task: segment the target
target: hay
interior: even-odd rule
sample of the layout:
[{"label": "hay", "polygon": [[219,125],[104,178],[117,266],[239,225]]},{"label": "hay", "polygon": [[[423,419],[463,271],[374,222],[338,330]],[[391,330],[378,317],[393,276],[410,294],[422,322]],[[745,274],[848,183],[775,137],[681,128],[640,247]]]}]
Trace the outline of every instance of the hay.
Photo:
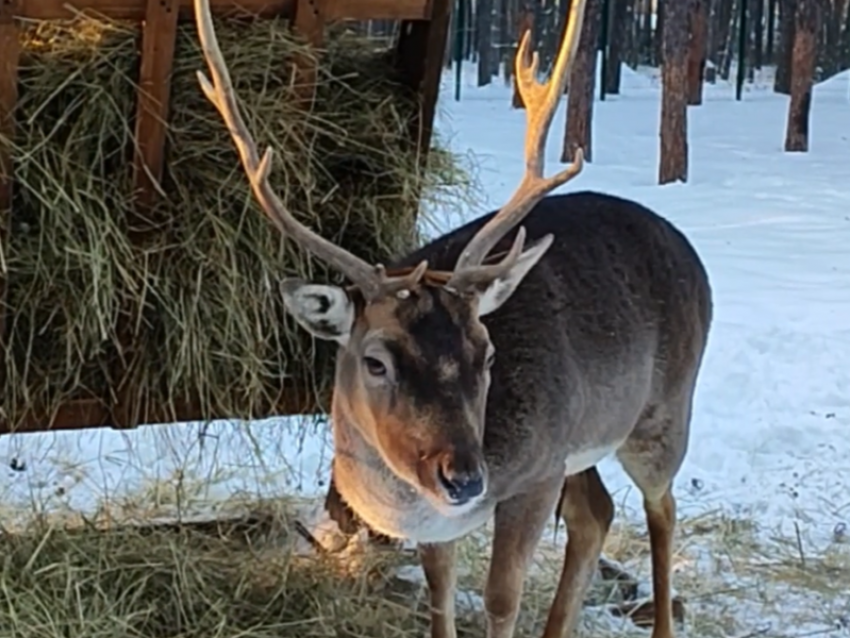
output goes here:
[{"label": "hay", "polygon": [[[195,72],[204,68],[193,23],[181,26],[174,69],[163,203],[142,222],[143,240],[134,239],[131,171],[140,35],[138,27],[82,16],[72,21],[26,24],[23,30],[16,140],[0,140],[12,146],[16,184],[10,242],[5,259],[8,269],[6,381],[1,409],[12,424],[31,405],[51,409],[70,399],[92,396],[109,400],[120,382],[155,406],[172,406],[198,396],[203,414],[248,417],[276,400],[283,384],[321,393],[330,380],[330,346],[315,344],[284,314],[276,281],[295,274],[339,282],[338,275],[282,239],[255,204],[233,145],[220,117],[199,90]],[[261,146],[270,144],[277,154],[271,182],[294,215],[368,260],[382,261],[418,244],[415,218],[419,190],[428,199],[462,177],[452,157],[437,148],[424,170],[407,133],[407,121],[419,105],[393,82],[389,56],[349,34],[336,35],[318,56],[319,80],[315,110],[308,114],[294,106],[290,59],[317,55],[298,42],[281,19],[245,23],[217,21],[218,36],[248,122]],[[116,378],[123,365],[127,376]]]},{"label": "hay", "polygon": [[[20,638],[91,638],[97,636],[135,636],[141,638],[299,638],[322,637],[357,638],[398,638],[426,634],[428,617],[423,587],[390,577],[394,556],[367,556],[357,570],[348,571],[331,557],[299,556],[293,552],[285,524],[259,516],[245,524],[215,524],[98,530],[91,526],[73,529],[36,523],[25,533],[0,537],[0,634]],[[466,619],[459,626],[461,638],[481,635]]]}]

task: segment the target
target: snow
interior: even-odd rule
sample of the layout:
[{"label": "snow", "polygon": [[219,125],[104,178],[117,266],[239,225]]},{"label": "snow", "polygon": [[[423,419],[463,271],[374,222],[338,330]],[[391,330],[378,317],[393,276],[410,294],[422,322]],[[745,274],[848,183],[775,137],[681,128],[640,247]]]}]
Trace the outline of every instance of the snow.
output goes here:
[{"label": "snow", "polygon": [[[621,94],[594,103],[593,162],[563,190],[596,189],[636,199],[672,220],[693,241],[709,272],[715,299],[715,318],[695,401],[690,449],[675,488],[681,518],[719,510],[731,517],[745,517],[786,536],[801,531],[807,546],[826,548],[850,521],[850,252],[850,72],[816,86],[813,99],[809,153],[783,153],[788,98],[773,93],[765,83],[747,85],[742,102],[735,101],[733,84],[706,85],[704,104],[688,110],[690,163],[688,183],[657,186],[660,91],[657,75],[624,69]],[[151,426],[132,431],[99,430],[11,435],[0,438],[0,502],[9,516],[15,507],[39,507],[92,511],[107,497],[119,500],[169,480],[184,485],[183,507],[201,509],[236,493],[266,496],[323,494],[331,448],[326,426],[321,421],[302,442],[283,418],[260,421]],[[454,76],[445,74],[437,126],[439,136],[459,152],[473,155],[481,188],[481,205],[462,214],[430,211],[444,231],[505,201],[521,175],[524,113],[510,109],[510,91],[500,82],[481,89],[474,87],[474,68],[466,67],[460,103],[453,100]],[[643,526],[639,496],[615,461],[605,461],[600,469],[626,519]],[[548,148],[549,172],[557,169],[566,108],[562,105],[554,122]]]}]

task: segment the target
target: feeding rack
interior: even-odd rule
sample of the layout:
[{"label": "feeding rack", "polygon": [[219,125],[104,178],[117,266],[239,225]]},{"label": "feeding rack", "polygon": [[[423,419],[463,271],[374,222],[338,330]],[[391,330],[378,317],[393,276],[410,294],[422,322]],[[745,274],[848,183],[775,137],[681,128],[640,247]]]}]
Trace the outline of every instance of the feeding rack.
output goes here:
[{"label": "feeding rack", "polygon": [[[26,21],[70,20],[76,15],[92,13],[108,19],[132,21],[141,26],[140,57],[136,94],[132,170],[134,205],[141,210],[154,206],[159,196],[158,182],[163,174],[170,100],[171,78],[180,23],[194,20],[193,0],[0,0],[0,137],[15,140],[15,111],[19,98],[20,27]],[[282,18],[311,45],[322,48],[327,26],[340,21],[391,20],[399,23],[392,51],[393,64],[400,82],[418,95],[420,107],[409,123],[409,137],[423,159],[429,149],[451,10],[450,0],[209,0],[214,17],[243,17],[253,19]],[[127,383],[100,396],[70,400],[48,410],[33,404],[12,420],[0,415],[0,433],[97,427],[132,428],[143,424],[229,418],[231,414],[212,413],[197,400],[191,399],[164,407],[138,393]],[[13,152],[0,148],[0,239],[4,255],[13,228]],[[294,383],[275,400],[254,410],[253,417],[316,412],[319,398]],[[15,311],[7,302],[8,283],[6,265],[0,262],[0,353],[6,352],[9,321]],[[296,63],[299,93],[304,108],[311,108],[316,70],[314,63],[306,59]],[[112,379],[122,379],[121,363],[110,362]],[[0,387],[5,387],[7,369],[0,369]],[[133,343],[124,344],[132,351]]]}]

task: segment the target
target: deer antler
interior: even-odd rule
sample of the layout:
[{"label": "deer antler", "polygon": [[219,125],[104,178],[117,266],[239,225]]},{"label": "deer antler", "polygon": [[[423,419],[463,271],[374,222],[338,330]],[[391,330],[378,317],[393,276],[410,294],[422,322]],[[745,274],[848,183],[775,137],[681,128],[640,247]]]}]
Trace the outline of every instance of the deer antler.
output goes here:
[{"label": "deer antler", "polygon": [[525,105],[527,125],[525,145],[525,172],[519,185],[510,199],[488,223],[477,232],[460,255],[448,287],[455,290],[463,290],[471,285],[496,279],[515,264],[523,249],[526,229],[521,227],[508,254],[497,264],[483,266],[482,262],[493,247],[532,210],[535,204],[547,194],[576,176],[583,168],[583,152],[577,148],[572,164],[564,170],[548,178],[543,175],[546,140],[557,105],[566,87],[578,44],[583,21],[586,0],[573,0],[564,39],[560,47],[550,80],[544,85],[536,80],[539,62],[539,55],[535,51],[529,65],[528,58],[530,29],[524,33],[517,52],[515,74],[518,89]]},{"label": "deer antler", "polygon": [[276,225],[280,231],[345,275],[356,285],[367,300],[373,300],[412,286],[421,279],[427,267],[427,262],[423,262],[407,276],[391,278],[387,276],[382,264],[371,265],[343,248],[325,239],[297,221],[269,185],[268,178],[272,160],[272,150],[268,147],[260,159],[257,146],[242,117],[228,70],[217,41],[208,0],[195,0],[194,6],[199,40],[212,77],[212,82],[201,70],[196,73],[202,89],[207,98],[219,111],[231,134],[250,182],[254,195],[266,214]]}]

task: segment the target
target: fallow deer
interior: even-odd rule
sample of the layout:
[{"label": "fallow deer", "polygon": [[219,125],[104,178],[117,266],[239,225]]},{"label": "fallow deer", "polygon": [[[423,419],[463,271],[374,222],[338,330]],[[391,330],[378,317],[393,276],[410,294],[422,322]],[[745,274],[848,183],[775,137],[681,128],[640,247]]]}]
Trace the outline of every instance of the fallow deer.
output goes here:
[{"label": "fallow deer", "polygon": [[666,220],[636,202],[593,192],[550,195],[582,170],[582,153],[560,174],[543,177],[545,141],[577,47],[586,0],[573,1],[568,26],[548,84],[537,82],[538,57],[528,57],[528,33],[520,41],[515,75],[526,109],[525,175],[505,206],[433,241],[389,267],[369,264],[296,221],[268,184],[271,150],[261,156],[240,114],[227,68],[217,43],[207,0],[194,0],[199,37],[212,79],[199,71],[200,86],[228,126],[257,201],[279,230],[348,277],[349,288],[287,278],[281,285],[284,304],[297,323],[318,338],[338,343],[332,411],[334,483],[342,498],[371,529],[390,537],[417,541],[430,594],[432,638],[455,638],[455,541],[494,518],[491,565],[485,587],[487,638],[509,638],[514,632],[527,568],[549,518],[556,509],[567,524],[568,538],[564,567],[544,632],[545,638],[560,638],[572,633],[615,510],[595,464],[613,453],[642,493],[650,538],[655,609],[653,638],[672,638],[671,549],[676,514],[671,485],[686,453],[694,390],[708,336],[713,304],[707,274],[690,242]]}]

